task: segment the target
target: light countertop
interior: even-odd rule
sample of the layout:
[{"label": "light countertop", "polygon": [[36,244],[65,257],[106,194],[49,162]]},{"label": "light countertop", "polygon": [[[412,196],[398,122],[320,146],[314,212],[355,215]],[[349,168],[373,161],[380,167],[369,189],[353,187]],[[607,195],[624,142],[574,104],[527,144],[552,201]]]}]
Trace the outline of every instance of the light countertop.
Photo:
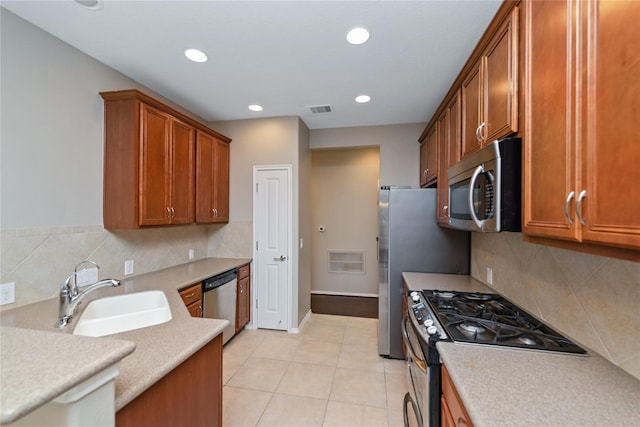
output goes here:
[{"label": "light countertop", "polygon": [[[550,427],[561,426],[640,426],[640,381],[588,348],[589,356],[582,356],[472,344],[438,342],[437,347],[443,363],[448,370],[463,403],[475,427],[524,426]],[[416,273],[402,273],[410,290],[434,289],[498,293],[493,289],[469,276]]]},{"label": "light countertop", "polygon": [[[119,360],[118,368],[120,373],[116,378],[115,409],[119,410],[222,332],[229,321],[191,317],[178,292],[179,289],[250,262],[250,259],[232,258],[209,258],[121,280],[122,286],[102,288],[88,295],[69,325],[63,329],[52,328],[58,316],[58,298],[54,298],[0,312],[2,331],[2,381],[0,423],[4,424],[14,421]],[[162,324],[98,338],[71,335],[81,311],[94,298],[159,289],[165,293],[171,309],[172,319]],[[63,370],[65,375],[57,376]]]}]

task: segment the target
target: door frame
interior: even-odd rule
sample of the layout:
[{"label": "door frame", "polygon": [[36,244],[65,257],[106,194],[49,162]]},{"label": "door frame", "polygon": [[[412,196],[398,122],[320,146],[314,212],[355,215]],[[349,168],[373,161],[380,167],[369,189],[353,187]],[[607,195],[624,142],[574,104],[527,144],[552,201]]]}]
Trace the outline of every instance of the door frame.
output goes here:
[{"label": "door frame", "polygon": [[294,240],[293,231],[293,198],[292,165],[254,165],[253,170],[253,213],[252,217],[253,223],[253,258],[256,262],[256,268],[252,268],[251,317],[254,329],[258,329],[258,310],[256,310],[256,306],[258,299],[257,287],[260,281],[258,274],[260,273],[257,267],[258,254],[256,249],[257,243],[257,231],[256,227],[257,221],[257,191],[258,177],[259,173],[264,171],[283,170],[287,172],[287,187],[288,191],[287,206],[287,231],[289,235],[288,250],[287,257],[289,261],[287,268],[287,321],[286,330],[292,333],[292,309],[297,308],[297,304],[293,304],[293,263],[297,261],[297,255],[294,260],[293,244]]}]

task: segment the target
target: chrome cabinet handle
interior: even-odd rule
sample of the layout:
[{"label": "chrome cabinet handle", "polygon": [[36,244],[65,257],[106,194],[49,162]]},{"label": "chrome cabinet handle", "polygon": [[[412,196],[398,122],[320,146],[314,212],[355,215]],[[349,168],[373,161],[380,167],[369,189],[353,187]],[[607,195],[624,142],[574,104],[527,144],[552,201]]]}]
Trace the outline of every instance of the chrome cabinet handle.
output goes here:
[{"label": "chrome cabinet handle", "polygon": [[587,191],[586,190],[582,190],[577,199],[575,206],[576,215],[579,221],[582,225],[586,225],[586,223],[581,213],[581,205],[583,200],[586,196],[587,195]]},{"label": "chrome cabinet handle", "polygon": [[476,132],[476,137],[478,141],[479,142],[481,142],[485,139],[483,134],[481,133],[482,129],[487,125],[485,124],[487,123],[483,122],[477,127]]},{"label": "chrome cabinet handle", "polygon": [[171,208],[169,207],[165,208],[167,209],[167,219],[171,219]]},{"label": "chrome cabinet handle", "polygon": [[175,217],[175,211],[173,207],[171,207],[171,218],[174,219]]},{"label": "chrome cabinet handle", "polygon": [[213,217],[215,216],[214,211],[214,209],[211,209],[210,216]]},{"label": "chrome cabinet handle", "polygon": [[569,225],[573,225],[574,221],[573,220],[570,216],[569,209],[569,204],[572,198],[574,197],[575,193],[574,191],[571,191],[568,195],[565,201],[564,208],[564,213],[569,223]]},{"label": "chrome cabinet handle", "polygon": [[444,205],[442,209],[443,213],[447,214],[446,213],[448,209],[448,206],[446,205]]}]

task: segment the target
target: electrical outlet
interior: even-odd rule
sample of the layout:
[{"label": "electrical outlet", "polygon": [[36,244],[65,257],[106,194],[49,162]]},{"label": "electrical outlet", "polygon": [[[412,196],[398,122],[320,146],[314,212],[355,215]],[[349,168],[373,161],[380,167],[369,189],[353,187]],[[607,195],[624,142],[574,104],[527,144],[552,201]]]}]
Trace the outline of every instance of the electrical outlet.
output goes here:
[{"label": "electrical outlet", "polygon": [[195,258],[195,254],[194,249],[189,249],[189,253],[188,254],[189,260],[193,260]]},{"label": "electrical outlet", "polygon": [[493,285],[493,270],[491,267],[487,267],[487,271],[486,278],[487,282],[489,285]]},{"label": "electrical outlet", "polygon": [[0,305],[10,304],[15,302],[15,282],[9,282],[11,283],[1,284],[0,287]]},{"label": "electrical outlet", "polygon": [[132,260],[126,260],[124,266],[124,274],[126,275],[130,275],[134,273],[134,261]]}]

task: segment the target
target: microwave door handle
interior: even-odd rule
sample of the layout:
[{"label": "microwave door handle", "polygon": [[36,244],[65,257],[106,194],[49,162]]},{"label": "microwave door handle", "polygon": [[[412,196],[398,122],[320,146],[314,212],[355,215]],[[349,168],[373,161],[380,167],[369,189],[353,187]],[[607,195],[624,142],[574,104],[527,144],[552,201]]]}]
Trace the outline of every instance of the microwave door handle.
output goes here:
[{"label": "microwave door handle", "polygon": [[478,166],[474,171],[471,177],[470,181],[468,198],[469,208],[470,214],[472,219],[476,225],[481,231],[482,228],[482,222],[477,216],[474,208],[473,191],[477,177],[484,172],[483,166]]}]

